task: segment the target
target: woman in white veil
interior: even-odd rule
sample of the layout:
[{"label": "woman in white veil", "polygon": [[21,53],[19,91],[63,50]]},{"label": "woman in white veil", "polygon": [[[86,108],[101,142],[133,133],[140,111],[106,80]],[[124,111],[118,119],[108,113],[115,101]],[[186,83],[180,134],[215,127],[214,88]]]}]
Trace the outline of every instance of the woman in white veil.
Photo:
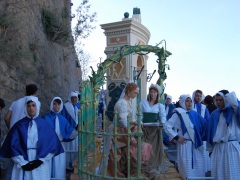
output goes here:
[{"label": "woman in white veil", "polygon": [[[136,159],[137,157],[137,141],[135,137],[131,135],[130,147],[127,147],[128,141],[127,136],[122,136],[117,136],[117,140],[115,144],[117,143],[117,152],[114,152],[114,145],[112,136],[108,136],[105,140],[107,141],[105,146],[106,148],[103,153],[104,153],[102,161],[100,166],[99,173],[101,174],[105,174],[113,178],[115,176],[114,165],[117,160],[117,177],[123,178],[127,177],[127,148],[130,148],[131,160],[131,175],[134,175],[137,171],[136,167],[137,167]],[[128,124],[130,124],[130,128],[132,133],[137,126],[137,124],[134,118],[135,118],[130,100],[135,98],[138,94],[139,90],[138,86],[134,83],[128,83],[125,87],[121,96],[117,103],[115,105],[114,109],[116,113],[117,127],[117,134],[128,134]],[[142,153],[142,163],[148,161],[151,151],[151,145],[145,142],[142,146],[144,153]],[[113,123],[108,127],[107,133],[113,132],[114,127]],[[117,159],[115,159],[115,154],[117,153]]]},{"label": "woman in white veil", "polygon": [[[107,136],[103,136],[104,148],[103,146],[102,158],[99,166],[98,173],[99,174],[103,175],[104,174],[104,170],[108,165],[108,159],[109,153],[112,143],[112,138],[113,136],[109,134],[112,134],[113,132],[114,127],[114,123],[111,123],[109,127],[107,128],[106,132]],[[126,84],[119,98],[119,100],[123,98],[124,98],[125,94],[126,86],[127,86]],[[98,180],[102,179],[100,178],[98,178]]]},{"label": "woman in white veil", "polygon": [[152,144],[152,150],[153,154],[152,154],[148,164],[144,167],[142,168],[146,169],[147,168],[152,170],[150,176],[154,176],[157,174],[166,173],[169,169],[171,165],[168,161],[164,160],[164,150],[162,130],[162,126],[166,121],[166,117],[165,106],[159,102],[162,92],[162,88],[157,84],[152,84],[149,88],[149,92],[147,100],[142,100],[140,104],[141,106],[141,110],[143,114],[143,129],[142,127],[143,135],[143,140],[148,143]]}]

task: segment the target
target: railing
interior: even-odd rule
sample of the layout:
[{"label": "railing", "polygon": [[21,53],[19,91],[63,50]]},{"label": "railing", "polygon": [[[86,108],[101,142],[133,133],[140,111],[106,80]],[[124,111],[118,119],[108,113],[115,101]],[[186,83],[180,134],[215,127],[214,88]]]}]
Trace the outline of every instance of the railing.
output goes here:
[{"label": "railing", "polygon": [[[138,125],[137,132],[131,132],[130,128],[129,119],[128,120],[128,128],[126,134],[119,134],[117,131],[117,114],[118,113],[114,112],[114,120],[111,126],[108,129],[109,122],[104,115],[103,120],[103,127],[102,131],[98,131],[97,124],[97,102],[91,101],[89,98],[93,97],[94,92],[90,91],[89,87],[90,83],[86,83],[82,89],[82,98],[85,102],[81,102],[81,109],[79,115],[80,119],[79,124],[79,148],[78,171],[78,178],[81,179],[91,180],[94,179],[107,179],[124,180],[128,179],[137,180],[141,180],[141,139],[142,135],[141,124],[138,120]],[[127,136],[127,168],[128,170],[126,178],[117,177],[117,142],[117,138],[121,136]],[[131,160],[130,153],[130,140],[131,136],[135,136],[138,142],[137,161],[137,176],[132,176],[130,171],[131,167],[130,160]],[[108,158],[110,147],[113,147],[114,157],[114,173],[115,173],[114,177],[107,175],[107,170]],[[139,120],[142,113],[138,112]],[[105,106],[103,115],[105,114],[106,107]],[[110,143],[115,142],[112,144]]]}]

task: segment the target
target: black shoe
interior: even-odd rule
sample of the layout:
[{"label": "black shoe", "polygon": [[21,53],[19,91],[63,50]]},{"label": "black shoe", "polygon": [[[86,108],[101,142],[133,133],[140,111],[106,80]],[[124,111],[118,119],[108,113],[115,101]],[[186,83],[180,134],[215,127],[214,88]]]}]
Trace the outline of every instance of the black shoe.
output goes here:
[{"label": "black shoe", "polygon": [[73,172],[75,170],[72,168],[68,168],[67,167],[66,172]]}]

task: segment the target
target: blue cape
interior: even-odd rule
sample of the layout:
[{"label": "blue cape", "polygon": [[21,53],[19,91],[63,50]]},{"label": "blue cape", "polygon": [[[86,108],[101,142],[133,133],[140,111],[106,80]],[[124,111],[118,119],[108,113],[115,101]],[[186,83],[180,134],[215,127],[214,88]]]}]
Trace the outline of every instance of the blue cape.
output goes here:
[{"label": "blue cape", "polygon": [[81,106],[79,102],[77,103],[76,104],[76,105],[79,110]]},{"label": "blue cape", "polygon": [[74,128],[75,128],[77,124],[76,123],[75,121],[68,112],[65,107],[66,106],[63,106],[63,110],[61,112],[62,116],[66,118],[69,124]]},{"label": "blue cape", "polygon": [[68,122],[60,113],[56,113],[52,111],[50,111],[50,112],[43,116],[42,118],[46,120],[53,129],[55,130],[55,121],[56,117],[58,117],[60,126],[60,130],[61,134],[62,135],[64,140],[62,141],[71,141],[74,139],[69,139],[69,138],[71,135],[74,129]]},{"label": "blue cape", "polygon": [[[235,113],[233,108],[229,105],[227,107],[222,110],[218,109],[214,110],[211,115],[211,117],[208,123],[207,136],[207,141],[212,145],[214,145],[213,140],[214,137],[216,132],[217,127],[219,122],[220,114],[223,113],[224,118],[225,116],[227,126],[231,123],[233,114]],[[237,113],[236,116],[237,114],[238,123],[240,123],[240,103],[238,100],[239,107],[238,105]]]},{"label": "blue cape", "polygon": [[[204,117],[206,120],[208,122],[210,118],[210,114],[208,109],[206,106]],[[199,103],[195,103],[195,104],[197,108],[197,112],[201,115],[201,109],[202,105],[199,101]]]},{"label": "blue cape", "polygon": [[165,110],[167,105],[169,108],[169,110],[166,118],[167,120],[170,119],[173,113],[172,113],[175,108],[176,108],[174,104],[170,103],[169,105],[165,104]]},{"label": "blue cape", "polygon": [[[205,119],[195,111],[193,110],[188,111],[190,112],[186,112],[189,116],[191,122],[194,126],[195,138],[195,148],[196,148],[200,147],[203,143],[201,142],[205,140],[206,129],[207,123]],[[176,111],[177,114],[181,121],[181,126],[183,134],[184,134],[188,131],[187,130],[182,117],[180,113]]]},{"label": "blue cape", "polygon": [[[10,158],[16,156],[21,155],[25,158],[24,159],[28,161],[27,148],[27,136],[28,128],[29,124],[32,119],[26,117],[21,120],[14,124],[14,125],[10,130],[0,150],[0,157],[6,158]],[[39,117],[38,117],[34,119],[37,125],[38,133],[38,139],[36,153],[36,159],[42,158],[46,157],[49,153],[53,153],[55,157],[56,156],[64,152],[64,151],[57,135],[54,130],[50,127],[48,123],[41,118]]]}]

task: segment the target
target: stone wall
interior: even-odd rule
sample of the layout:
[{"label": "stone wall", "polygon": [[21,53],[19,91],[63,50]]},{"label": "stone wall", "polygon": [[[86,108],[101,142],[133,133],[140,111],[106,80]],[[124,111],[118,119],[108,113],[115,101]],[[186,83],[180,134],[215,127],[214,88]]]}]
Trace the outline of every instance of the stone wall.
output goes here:
[{"label": "stone wall", "polygon": [[[25,87],[27,84],[34,83],[39,87],[38,96],[41,103],[41,116],[49,110],[49,105],[53,97],[58,96],[62,97],[63,101],[66,101],[70,91],[75,90],[79,90],[79,84],[81,81],[81,72],[74,46],[72,35],[64,42],[55,41],[46,35],[42,21],[42,11],[47,10],[56,14],[61,15],[63,11],[68,14],[69,29],[71,22],[71,4],[70,6],[71,0],[1,0],[0,3],[0,59],[0,97],[4,99],[7,104],[2,113],[2,119],[10,105],[13,101],[25,95]],[[1,49],[7,48],[7,52],[2,53]],[[5,16],[1,20],[1,16]],[[1,129],[2,127],[3,123],[1,123]],[[3,20],[5,17],[6,21]]]}]

